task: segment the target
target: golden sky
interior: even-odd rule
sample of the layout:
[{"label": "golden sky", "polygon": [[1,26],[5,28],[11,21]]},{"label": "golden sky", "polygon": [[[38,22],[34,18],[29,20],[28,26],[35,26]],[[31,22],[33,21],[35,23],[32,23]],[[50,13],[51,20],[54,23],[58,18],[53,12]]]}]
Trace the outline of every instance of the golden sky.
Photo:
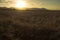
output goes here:
[{"label": "golden sky", "polygon": [[[60,10],[60,0],[21,0],[26,2],[26,7],[29,8],[45,8],[55,10]],[[15,5],[17,1],[22,1],[20,0],[0,0],[0,7],[15,7],[17,5]]]}]

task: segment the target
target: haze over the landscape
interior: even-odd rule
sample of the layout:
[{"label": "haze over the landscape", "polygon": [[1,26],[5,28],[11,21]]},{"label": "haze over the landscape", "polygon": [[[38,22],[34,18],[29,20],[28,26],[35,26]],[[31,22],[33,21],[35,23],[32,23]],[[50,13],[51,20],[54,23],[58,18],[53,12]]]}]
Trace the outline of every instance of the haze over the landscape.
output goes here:
[{"label": "haze over the landscape", "polygon": [[[47,9],[51,9],[51,10],[60,10],[60,0],[0,0],[0,7],[17,7],[18,5],[19,7],[26,7],[26,8],[47,8]],[[20,3],[19,2],[22,1],[22,3],[21,4],[23,4],[23,5],[20,5]],[[23,2],[23,1],[25,1]],[[26,2],[24,3],[24,2]],[[20,6],[19,5],[20,5]]]},{"label": "haze over the landscape", "polygon": [[0,0],[0,40],[60,40],[60,0]]}]

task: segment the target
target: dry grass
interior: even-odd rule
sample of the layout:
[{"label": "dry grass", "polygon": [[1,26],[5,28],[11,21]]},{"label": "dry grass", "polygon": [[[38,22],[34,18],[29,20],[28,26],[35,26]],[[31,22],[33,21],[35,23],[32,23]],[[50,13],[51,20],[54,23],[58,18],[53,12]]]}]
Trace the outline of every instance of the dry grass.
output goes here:
[{"label": "dry grass", "polygon": [[39,11],[34,10],[36,11],[31,10],[29,11],[30,10],[24,11],[20,11],[9,9],[7,9],[3,10],[5,9],[0,9],[0,40],[60,40],[60,11],[49,11],[51,10],[47,11],[49,10],[43,11],[45,10],[41,11],[42,10]]}]

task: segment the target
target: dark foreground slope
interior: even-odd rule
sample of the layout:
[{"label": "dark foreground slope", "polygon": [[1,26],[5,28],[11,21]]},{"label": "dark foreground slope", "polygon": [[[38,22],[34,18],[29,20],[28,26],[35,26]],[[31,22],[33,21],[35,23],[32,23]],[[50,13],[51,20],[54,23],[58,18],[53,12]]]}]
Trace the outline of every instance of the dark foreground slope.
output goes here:
[{"label": "dark foreground slope", "polygon": [[8,9],[4,8],[0,8],[0,40],[60,40],[60,11],[56,11],[55,9],[55,11],[47,10],[25,10],[27,11],[22,10]]}]

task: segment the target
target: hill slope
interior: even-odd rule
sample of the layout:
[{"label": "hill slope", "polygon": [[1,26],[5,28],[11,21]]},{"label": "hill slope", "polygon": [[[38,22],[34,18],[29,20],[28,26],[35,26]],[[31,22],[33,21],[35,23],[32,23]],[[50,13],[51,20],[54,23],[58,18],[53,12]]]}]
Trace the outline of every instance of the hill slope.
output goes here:
[{"label": "hill slope", "polygon": [[60,11],[54,10],[37,10],[39,11],[35,10],[28,10],[24,11],[26,10],[22,10],[8,9],[2,9],[1,7],[0,12],[0,40],[6,40],[4,39],[9,40],[59,40],[60,38]]}]

